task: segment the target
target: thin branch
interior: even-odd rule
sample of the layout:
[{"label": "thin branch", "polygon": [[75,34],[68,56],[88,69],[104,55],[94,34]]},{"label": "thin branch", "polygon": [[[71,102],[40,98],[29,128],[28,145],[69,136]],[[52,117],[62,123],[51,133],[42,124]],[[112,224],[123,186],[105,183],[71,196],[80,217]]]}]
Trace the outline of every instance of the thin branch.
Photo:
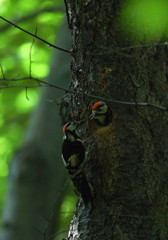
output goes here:
[{"label": "thin branch", "polygon": [[[121,48],[111,49],[111,50],[108,48],[107,47],[108,52],[104,52],[104,51],[106,48],[103,48],[103,52],[95,53],[96,54],[101,55],[105,55],[113,53],[119,53],[123,54],[120,52],[132,49],[148,47],[164,46],[168,46],[168,41],[164,41],[166,42],[158,43],[145,44],[139,45],[134,45]],[[1,16],[0,17],[0,18],[11,25],[32,36],[45,43],[49,46],[55,48],[59,50],[70,54],[73,55],[73,51],[58,47],[53,44],[50,43],[44,39],[43,39],[35,34],[32,33],[20,27],[14,23]]]},{"label": "thin branch", "polygon": [[[50,222],[55,215],[56,214],[55,212],[55,208],[58,201],[64,192],[65,192],[69,185],[70,181],[70,179],[67,179],[63,186],[63,187],[59,193],[57,195],[56,199],[54,203],[53,210],[51,216],[50,215],[49,219],[47,219],[48,224],[47,225],[45,229],[44,228],[44,232],[45,234],[47,230]],[[58,233],[55,235],[54,235],[50,236],[47,240],[54,238],[54,236],[56,236]]]},{"label": "thin branch", "polygon": [[27,90],[29,88],[25,87],[26,93],[26,99],[29,100]]},{"label": "thin branch", "polygon": [[[148,106],[156,108],[163,110],[168,110],[168,108],[158,105],[146,102],[133,102],[123,101],[112,99],[102,97],[88,93],[82,91],[78,91],[66,88],[50,83],[48,83],[42,80],[40,80],[36,78],[32,77],[33,78],[27,77],[29,78],[10,79],[6,79],[5,82],[27,80],[33,80],[39,83],[42,83],[42,85],[27,85],[29,86],[20,85],[2,86],[0,86],[0,90],[2,88],[21,87],[25,87],[29,88],[34,87],[39,87],[46,86],[55,88],[59,90],[71,93],[75,93],[79,95],[86,96],[90,98],[104,101],[110,103],[112,103],[124,105],[141,106],[143,107]],[[5,80],[1,78],[0,78],[0,80]]]},{"label": "thin branch", "polygon": [[[32,78],[28,77],[24,77],[26,78],[10,79],[5,79],[5,81],[8,82],[13,82],[17,81],[30,80],[35,81],[39,83],[41,83],[44,85],[32,85],[32,87],[45,86],[51,87],[55,88],[59,90],[68,92],[73,93],[75,92],[76,94],[76,91],[66,88],[60,86],[45,82],[45,81],[37,79],[39,78],[30,77]],[[23,85],[13,85],[13,87],[26,87]],[[2,78],[0,78],[0,82],[1,80],[3,81],[4,79]],[[1,85],[0,88],[2,88]],[[26,86],[27,87],[30,85]],[[4,86],[3,88],[5,88]],[[31,85],[30,86],[31,88]]]},{"label": "thin branch", "polygon": [[9,85],[7,86],[0,86],[0,89],[13,88],[17,87],[20,88],[31,88],[44,87],[50,87],[46,85]]},{"label": "thin branch", "polygon": [[[32,57],[32,50],[35,40],[34,38],[32,41],[31,47],[30,45],[29,59],[29,76],[31,79],[31,71]],[[37,33],[37,29],[36,27],[35,34],[36,36]]]},{"label": "thin branch", "polygon": [[162,43],[157,42],[159,43],[155,42],[157,43],[153,43],[138,45],[134,45],[126,47],[121,48],[118,50],[123,51],[135,48],[146,48],[151,47],[164,46],[168,46],[168,41],[164,41],[166,42],[160,42]]},{"label": "thin branch", "polygon": [[4,79],[5,81],[6,79],[3,69],[2,65],[0,63],[0,67],[2,75]]},{"label": "thin branch", "polygon": [[85,95],[91,98],[92,98],[104,101],[111,103],[114,103],[123,105],[127,105],[140,106],[149,106],[157,108],[163,110],[168,110],[166,107],[161,106],[153,104],[146,102],[130,102],[117,100],[111,99],[107,99],[103,97],[101,97],[94,95],[86,93],[83,93],[83,95]]},{"label": "thin branch", "polygon": [[74,211],[61,211],[63,212],[59,212],[59,214],[74,214],[76,212]]},{"label": "thin branch", "polygon": [[48,238],[46,239],[49,240],[56,238],[55,237],[61,234],[69,231],[68,228],[67,230],[63,230],[52,235]]},{"label": "thin branch", "polygon": [[[59,5],[61,6],[55,6],[57,7],[51,6],[53,7],[47,7],[42,9],[38,9],[38,10],[31,13],[27,15],[24,15],[24,16],[17,19],[13,19],[12,22],[14,22],[16,24],[20,22],[23,22],[28,20],[34,18],[39,15],[46,12],[65,12],[63,5]],[[6,24],[0,28],[0,29],[1,34],[3,30],[4,31],[8,29],[10,25]]]},{"label": "thin branch", "polygon": [[39,234],[43,236],[43,240],[47,240],[46,233],[46,231],[43,232],[36,227],[35,228],[35,229]]},{"label": "thin branch", "polygon": [[43,42],[49,46],[64,52],[71,54],[73,54],[73,52],[69,50],[55,46],[56,45],[52,44],[38,36],[37,35],[30,32],[20,27],[14,23],[6,19],[1,16],[0,17],[1,19],[7,22],[11,25],[28,34],[29,35],[30,35],[39,40]]},{"label": "thin branch", "polygon": [[[130,57],[130,55],[122,53],[122,52],[132,49],[138,49],[151,47],[150,48],[161,46],[168,46],[168,41],[163,42],[159,43],[160,42],[146,44],[136,45],[129,46],[118,48],[117,47],[113,49],[111,49],[107,47],[103,47],[100,49],[104,50],[101,52],[99,48],[99,52],[96,52],[92,54],[95,55],[109,55],[113,53],[117,53],[125,56]],[[107,49],[107,53],[106,51]]]}]

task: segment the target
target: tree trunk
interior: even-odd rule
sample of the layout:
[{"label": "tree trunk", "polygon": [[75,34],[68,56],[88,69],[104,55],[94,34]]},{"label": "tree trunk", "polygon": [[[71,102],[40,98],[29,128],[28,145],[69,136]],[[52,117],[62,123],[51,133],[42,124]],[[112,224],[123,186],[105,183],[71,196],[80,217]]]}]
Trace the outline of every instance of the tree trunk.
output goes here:
[{"label": "tree trunk", "polygon": [[[3,216],[2,227],[0,235],[0,240],[43,240],[48,238],[48,233],[52,233],[55,228],[51,230],[51,224],[56,225],[52,221],[52,215],[56,221],[56,219],[63,195],[63,187],[67,177],[62,161],[61,156],[62,133],[61,122],[59,115],[59,107],[55,104],[63,94],[63,93],[53,88],[45,88],[43,90],[39,105],[33,115],[27,130],[23,145],[15,154],[11,162],[10,168],[9,185],[9,190],[5,205]],[[50,73],[47,79],[49,83],[57,84],[63,87],[67,87],[70,76],[69,63],[70,65],[70,57],[65,53],[59,52],[54,50]],[[70,36],[66,25],[64,24],[60,32],[56,45],[62,46],[68,49],[70,48]]]},{"label": "tree trunk", "polygon": [[[79,200],[76,213],[70,227],[68,240],[76,239],[129,240],[168,240],[168,234],[167,226],[168,218],[168,153],[167,149],[168,143],[168,135],[167,112],[151,106],[135,106],[111,103],[105,101],[112,110],[114,119],[112,131],[103,136],[93,137],[87,123],[83,129],[82,134],[88,148],[88,162],[87,167],[88,177],[92,183],[94,191],[94,206],[90,212],[90,207],[84,207]],[[119,25],[118,17],[120,13],[120,0],[89,1],[66,0],[67,16],[72,35],[74,55],[72,63],[72,80],[71,87],[79,91],[96,95],[101,97],[114,99],[126,102],[147,102],[167,107],[167,93],[168,89],[167,80],[167,47],[152,46],[136,48],[136,47],[121,49],[133,44],[129,38],[123,39],[122,30]],[[73,105],[74,118],[83,118],[91,113],[91,106],[98,99],[92,100],[87,96],[76,93],[70,98]]]}]

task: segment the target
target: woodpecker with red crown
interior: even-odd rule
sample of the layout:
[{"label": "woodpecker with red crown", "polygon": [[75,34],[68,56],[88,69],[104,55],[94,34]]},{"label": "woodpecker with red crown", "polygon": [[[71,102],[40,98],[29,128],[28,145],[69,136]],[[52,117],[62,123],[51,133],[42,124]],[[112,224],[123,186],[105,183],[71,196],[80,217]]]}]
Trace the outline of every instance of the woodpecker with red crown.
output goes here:
[{"label": "woodpecker with red crown", "polygon": [[90,124],[91,130],[93,133],[100,134],[100,135],[106,133],[111,127],[113,118],[111,109],[103,102],[96,102],[92,107],[92,114],[90,116],[91,122]]},{"label": "woodpecker with red crown", "polygon": [[63,127],[64,139],[63,137],[62,152],[62,156],[64,164],[67,169],[68,173],[70,176],[75,187],[77,195],[81,195],[85,205],[86,205],[90,202],[92,202],[92,197],[91,192],[86,176],[85,166],[86,164],[86,155],[84,146],[81,139],[78,134],[77,130],[78,126],[78,124],[74,122],[69,122]]}]

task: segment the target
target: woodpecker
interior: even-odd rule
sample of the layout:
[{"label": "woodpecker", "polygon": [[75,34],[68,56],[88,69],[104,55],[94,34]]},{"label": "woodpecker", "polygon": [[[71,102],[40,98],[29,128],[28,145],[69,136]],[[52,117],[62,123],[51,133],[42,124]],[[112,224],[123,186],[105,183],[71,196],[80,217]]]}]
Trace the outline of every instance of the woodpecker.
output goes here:
[{"label": "woodpecker", "polygon": [[90,126],[93,133],[100,134],[100,135],[105,133],[111,128],[112,122],[112,112],[108,106],[103,102],[96,102],[92,107],[92,114],[90,116],[90,121],[91,119]]},{"label": "woodpecker", "polygon": [[81,195],[85,205],[86,205],[90,202],[92,202],[92,197],[91,190],[86,177],[86,171],[85,167],[86,163],[86,155],[84,146],[81,139],[78,134],[77,130],[78,126],[78,124],[74,122],[69,122],[63,127],[64,139],[63,137],[62,152],[62,156],[63,162],[68,172],[75,187],[77,195]]}]

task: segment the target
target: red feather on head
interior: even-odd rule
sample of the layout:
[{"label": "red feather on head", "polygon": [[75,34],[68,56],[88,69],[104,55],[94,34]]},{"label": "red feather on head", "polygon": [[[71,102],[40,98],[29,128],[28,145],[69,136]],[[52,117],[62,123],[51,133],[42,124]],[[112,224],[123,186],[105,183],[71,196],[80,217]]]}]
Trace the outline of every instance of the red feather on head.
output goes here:
[{"label": "red feather on head", "polygon": [[63,133],[65,133],[67,128],[71,123],[72,122],[69,122],[65,124],[63,128]]},{"label": "red feather on head", "polygon": [[97,102],[93,105],[92,110],[96,110],[98,107],[103,105],[103,103],[101,102]]},{"label": "red feather on head", "polygon": [[63,133],[65,133],[67,126],[66,124],[63,128]]}]

